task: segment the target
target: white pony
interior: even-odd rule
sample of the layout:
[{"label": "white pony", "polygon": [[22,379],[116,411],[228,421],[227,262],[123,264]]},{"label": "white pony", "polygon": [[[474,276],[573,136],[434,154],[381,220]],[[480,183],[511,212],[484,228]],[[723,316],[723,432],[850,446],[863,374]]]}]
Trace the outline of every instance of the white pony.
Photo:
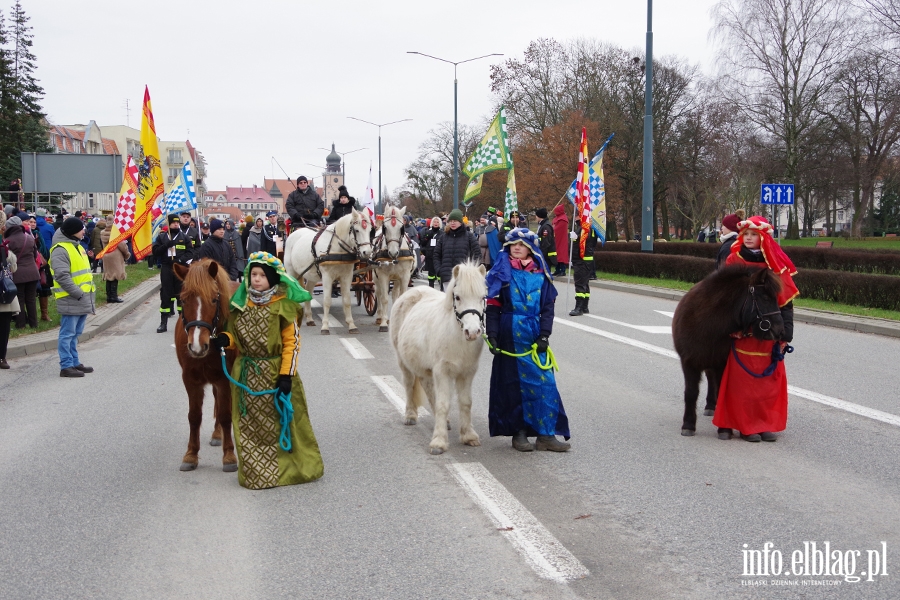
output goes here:
[{"label": "white pony", "polygon": [[372,257],[378,263],[374,271],[377,302],[376,323],[379,327],[379,332],[387,332],[390,283],[394,282],[393,292],[391,296],[394,302],[406,291],[414,269],[416,257],[409,239],[404,232],[404,216],[407,209],[390,206],[385,209],[382,232],[376,237]]},{"label": "white pony", "polygon": [[394,303],[391,313],[391,341],[396,353],[406,391],[407,400],[404,424],[415,425],[419,407],[423,405],[423,394],[427,396],[434,418],[434,428],[430,448],[431,454],[440,454],[448,449],[448,416],[450,400],[455,389],[458,400],[460,421],[460,443],[472,446],[480,446],[480,438],[471,426],[472,385],[483,344],[485,300],[487,292],[484,267],[470,262],[455,266],[452,272],[452,279],[445,293],[423,286],[411,289]]},{"label": "white pony", "polygon": [[[354,210],[323,230],[305,228],[294,231],[287,239],[284,252],[284,265],[287,273],[299,280],[305,289],[312,294],[316,283],[321,280],[323,312],[321,334],[330,335],[329,320],[332,281],[340,281],[342,303],[349,333],[359,333],[351,314],[351,295],[350,290],[354,267],[357,260],[367,260],[371,253],[371,239],[372,223],[367,211],[358,212]],[[304,306],[304,316],[308,326],[315,326],[312,314],[311,305],[308,301]]]}]

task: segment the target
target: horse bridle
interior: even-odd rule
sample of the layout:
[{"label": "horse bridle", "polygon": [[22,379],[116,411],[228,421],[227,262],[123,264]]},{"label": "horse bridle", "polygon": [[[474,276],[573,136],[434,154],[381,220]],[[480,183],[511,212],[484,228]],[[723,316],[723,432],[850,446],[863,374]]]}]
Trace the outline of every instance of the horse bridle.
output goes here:
[{"label": "horse bridle", "polygon": [[217,329],[219,324],[220,314],[220,298],[221,294],[217,290],[217,296],[213,302],[215,305],[216,309],[212,324],[202,320],[196,320],[189,322],[183,322],[185,334],[188,334],[188,330],[193,327],[199,327],[207,329],[210,333],[210,337],[216,337],[218,333]]},{"label": "horse bridle", "polygon": [[355,222],[351,221],[351,228],[354,233],[354,239],[356,247],[356,252],[357,256],[361,258],[360,253],[360,248],[364,246],[372,246],[371,241],[367,241],[361,244],[358,241],[358,235],[360,232],[358,228],[359,222]]},{"label": "horse bridle", "polygon": [[459,324],[461,329],[465,328],[461,319],[467,314],[475,314],[479,319],[481,327],[484,330],[485,324],[486,298],[482,298],[482,310],[480,311],[473,309],[467,309],[461,312],[457,311],[456,300],[456,295],[453,293],[452,306],[456,319]]},{"label": "horse bridle", "polygon": [[[755,294],[755,286],[749,286],[748,290],[749,294],[749,299],[752,303],[752,308],[755,314],[755,319],[748,324],[747,328],[753,327],[753,323],[758,322],[759,331],[767,332],[771,330],[772,324],[770,319],[766,319],[763,317],[769,317],[780,313],[779,310],[767,313],[761,313],[760,309],[757,302]],[[744,305],[746,305],[747,300],[745,300]],[[742,315],[743,313],[743,305],[742,307]]]}]

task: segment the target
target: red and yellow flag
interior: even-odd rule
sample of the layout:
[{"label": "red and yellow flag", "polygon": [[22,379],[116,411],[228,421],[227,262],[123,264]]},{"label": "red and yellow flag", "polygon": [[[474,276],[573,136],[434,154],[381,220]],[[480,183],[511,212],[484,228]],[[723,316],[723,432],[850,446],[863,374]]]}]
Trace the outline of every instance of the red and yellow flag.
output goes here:
[{"label": "red and yellow flag", "polygon": [[578,170],[576,178],[576,203],[577,213],[581,229],[579,244],[580,256],[584,259],[587,239],[590,233],[591,225],[591,216],[589,174],[590,165],[587,142],[586,128],[582,128],[581,146],[579,157]]},{"label": "red and yellow flag", "polygon": [[142,148],[141,160],[138,164],[139,175],[135,209],[136,216],[131,236],[134,256],[137,260],[141,260],[151,252],[152,240],[152,221],[151,210],[157,199],[164,194],[164,185],[157,139],[149,92],[145,85],[140,139]]},{"label": "red and yellow flag", "polygon": [[135,224],[136,206],[136,197],[138,186],[139,171],[131,155],[127,159],[119,198],[110,231],[110,241],[102,251],[95,257],[100,258],[117,247],[119,243],[131,237],[131,230]]}]

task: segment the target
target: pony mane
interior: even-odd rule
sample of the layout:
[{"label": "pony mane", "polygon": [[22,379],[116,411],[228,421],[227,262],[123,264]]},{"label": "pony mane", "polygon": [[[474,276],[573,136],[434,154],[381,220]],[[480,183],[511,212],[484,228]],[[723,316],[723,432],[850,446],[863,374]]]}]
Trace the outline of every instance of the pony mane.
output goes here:
[{"label": "pony mane", "polygon": [[211,303],[218,293],[223,297],[220,301],[220,309],[226,319],[229,314],[229,306],[232,293],[232,283],[225,269],[219,266],[215,280],[208,276],[208,265],[214,261],[208,258],[204,258],[199,261],[193,261],[182,283],[182,296],[198,297]]},{"label": "pony mane", "polygon": [[460,295],[482,297],[486,296],[487,288],[485,278],[480,272],[478,263],[469,260],[462,264],[461,262],[458,277],[453,277],[446,291],[448,302],[452,303],[452,299],[454,292],[459,291]]},{"label": "pony mane", "polygon": [[334,229],[335,235],[341,239],[348,239],[350,235],[350,226],[353,216],[352,212],[344,216],[337,220],[334,225]]}]

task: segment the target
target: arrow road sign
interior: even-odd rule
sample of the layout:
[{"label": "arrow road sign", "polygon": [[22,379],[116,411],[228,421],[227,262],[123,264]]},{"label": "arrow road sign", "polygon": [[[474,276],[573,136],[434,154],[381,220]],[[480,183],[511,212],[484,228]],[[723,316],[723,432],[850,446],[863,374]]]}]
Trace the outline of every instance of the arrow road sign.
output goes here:
[{"label": "arrow road sign", "polygon": [[794,184],[785,184],[765,183],[761,185],[761,204],[794,205]]}]

